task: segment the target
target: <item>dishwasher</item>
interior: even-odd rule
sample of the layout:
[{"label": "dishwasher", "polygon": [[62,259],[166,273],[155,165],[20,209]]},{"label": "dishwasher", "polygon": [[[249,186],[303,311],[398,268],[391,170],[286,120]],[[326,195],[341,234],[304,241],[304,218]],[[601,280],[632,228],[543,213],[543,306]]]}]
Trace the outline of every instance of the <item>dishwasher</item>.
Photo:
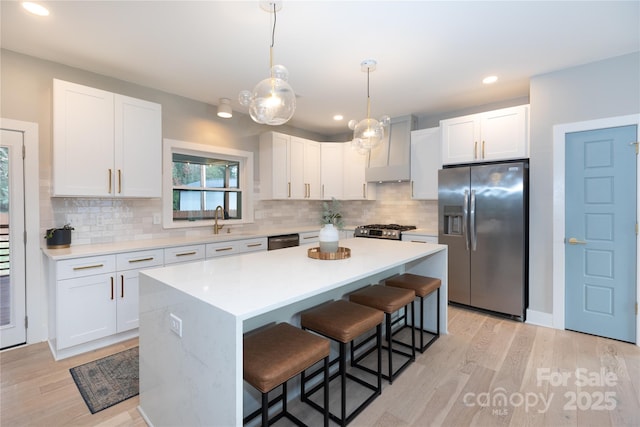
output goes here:
[{"label": "dishwasher", "polygon": [[281,249],[289,247],[299,246],[299,234],[295,233],[296,234],[291,234],[272,236],[268,236],[268,250],[272,250]]}]

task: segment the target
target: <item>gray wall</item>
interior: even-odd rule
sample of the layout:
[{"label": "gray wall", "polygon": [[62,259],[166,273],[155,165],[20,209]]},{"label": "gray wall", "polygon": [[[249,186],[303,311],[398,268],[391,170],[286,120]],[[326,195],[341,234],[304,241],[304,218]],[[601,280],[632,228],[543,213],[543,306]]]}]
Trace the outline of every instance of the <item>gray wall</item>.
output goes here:
[{"label": "gray wall", "polygon": [[531,122],[530,171],[531,190],[530,203],[530,301],[530,309],[548,313],[552,313],[552,270],[554,261],[552,257],[553,201],[553,125],[640,113],[640,52],[533,77],[530,83],[530,118]]},{"label": "gray wall", "polygon": [[[530,87],[531,121],[531,184],[530,309],[548,313],[552,312],[552,202],[553,188],[552,165],[552,127],[557,124],[636,113],[640,112],[640,53],[636,53],[534,77]],[[52,79],[57,78],[161,103],[163,107],[163,137],[206,144],[235,147],[255,153],[256,170],[258,163],[257,143],[259,133],[274,129],[254,124],[247,115],[235,113],[231,120],[218,119],[215,115],[216,107],[174,95],[1,49],[0,90],[0,117],[39,123],[40,129],[40,172],[43,185],[41,192],[41,223],[51,225],[51,204],[48,193],[48,184],[50,175]],[[397,215],[398,200],[373,202],[360,202],[345,206],[356,218],[369,209],[380,214],[366,218],[372,222],[393,222],[387,215]],[[466,110],[419,118],[419,128],[435,127],[440,119],[491,109],[527,103],[526,97],[487,106],[478,106]],[[277,131],[317,140],[329,140],[324,136],[284,126]],[[436,212],[432,202],[411,203],[409,210]],[[382,194],[390,194],[399,189],[409,197],[403,184],[384,184]],[[266,210],[286,207],[270,201]],[[310,210],[319,211],[320,206],[313,205]],[[287,210],[296,206],[286,205]]]}]

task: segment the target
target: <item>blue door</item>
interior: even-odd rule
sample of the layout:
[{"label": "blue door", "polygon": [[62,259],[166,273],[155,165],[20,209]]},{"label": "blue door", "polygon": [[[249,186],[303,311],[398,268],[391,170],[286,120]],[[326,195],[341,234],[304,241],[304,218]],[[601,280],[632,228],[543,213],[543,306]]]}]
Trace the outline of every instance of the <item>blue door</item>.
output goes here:
[{"label": "blue door", "polygon": [[636,252],[637,186],[636,182],[637,160],[636,145],[637,125],[570,133],[566,135],[565,263],[565,325],[568,329],[635,343],[636,335]]}]

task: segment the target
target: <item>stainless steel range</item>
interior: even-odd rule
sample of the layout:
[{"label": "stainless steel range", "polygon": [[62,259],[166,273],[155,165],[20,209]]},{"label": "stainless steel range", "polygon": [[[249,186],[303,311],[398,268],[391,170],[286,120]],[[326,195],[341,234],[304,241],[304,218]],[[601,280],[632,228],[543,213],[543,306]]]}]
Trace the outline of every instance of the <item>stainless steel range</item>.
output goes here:
[{"label": "stainless steel range", "polygon": [[372,224],[370,225],[359,226],[355,229],[354,236],[357,237],[363,237],[383,239],[401,240],[401,232],[416,229],[416,226],[407,226],[395,224]]}]

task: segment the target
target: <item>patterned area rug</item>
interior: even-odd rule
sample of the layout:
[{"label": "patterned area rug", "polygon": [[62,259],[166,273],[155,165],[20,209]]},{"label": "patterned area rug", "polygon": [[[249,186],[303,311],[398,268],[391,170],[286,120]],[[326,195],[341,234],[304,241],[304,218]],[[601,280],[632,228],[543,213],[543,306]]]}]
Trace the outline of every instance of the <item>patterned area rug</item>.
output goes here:
[{"label": "patterned area rug", "polygon": [[75,367],[69,370],[91,413],[93,414],[139,394],[139,349],[136,347]]}]

